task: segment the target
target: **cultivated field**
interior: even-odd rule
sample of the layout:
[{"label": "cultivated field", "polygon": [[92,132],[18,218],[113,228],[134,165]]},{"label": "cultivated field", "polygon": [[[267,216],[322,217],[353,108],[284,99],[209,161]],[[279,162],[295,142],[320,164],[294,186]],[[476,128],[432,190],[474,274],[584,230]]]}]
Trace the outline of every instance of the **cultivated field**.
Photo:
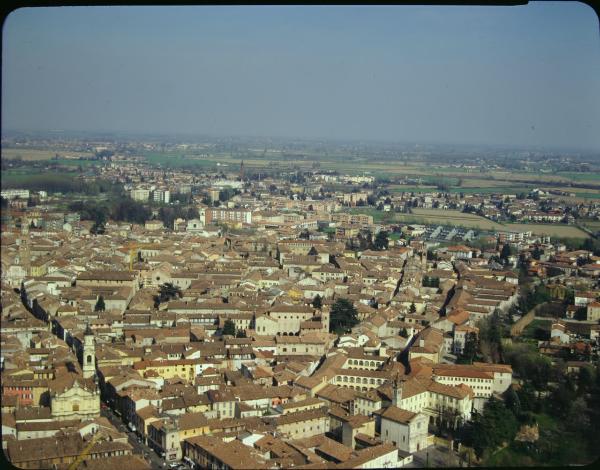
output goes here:
[{"label": "cultivated field", "polygon": [[401,222],[430,224],[451,225],[484,230],[506,230],[505,226],[474,214],[463,213],[456,210],[428,209],[413,209],[411,214],[394,214],[394,219]]},{"label": "cultivated field", "polygon": [[600,220],[587,220],[579,222],[583,225],[583,226],[590,230],[595,231],[600,231]]},{"label": "cultivated field", "polygon": [[3,149],[1,151],[2,158],[11,159],[20,157],[23,161],[30,161],[49,160],[53,158],[58,154],[59,158],[67,156],[74,157],[92,157],[94,154],[87,152],[75,152],[69,151],[69,152],[49,150],[25,149]]},{"label": "cultivated field", "polygon": [[506,224],[506,229],[513,231],[525,232],[526,231],[531,231],[535,234],[540,235],[548,235],[552,237],[569,238],[587,238],[589,235],[582,230],[574,226],[554,224]]}]

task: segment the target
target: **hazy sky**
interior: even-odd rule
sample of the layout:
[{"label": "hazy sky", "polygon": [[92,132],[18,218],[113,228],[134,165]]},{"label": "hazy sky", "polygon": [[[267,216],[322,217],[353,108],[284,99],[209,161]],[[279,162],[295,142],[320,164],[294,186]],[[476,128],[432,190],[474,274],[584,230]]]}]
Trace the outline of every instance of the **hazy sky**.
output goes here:
[{"label": "hazy sky", "polygon": [[579,3],[546,2],[513,7],[444,7],[428,6],[348,7],[71,7],[20,9],[8,16],[3,28],[2,123],[4,129],[33,130],[74,130],[312,137],[443,143],[487,143],[600,149],[600,40],[597,16],[589,6]]}]

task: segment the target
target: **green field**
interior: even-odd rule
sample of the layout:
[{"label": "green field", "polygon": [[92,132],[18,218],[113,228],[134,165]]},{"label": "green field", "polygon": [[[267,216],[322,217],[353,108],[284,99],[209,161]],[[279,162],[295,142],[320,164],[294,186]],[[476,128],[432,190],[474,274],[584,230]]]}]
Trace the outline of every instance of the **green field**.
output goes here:
[{"label": "green field", "polygon": [[416,223],[462,226],[470,228],[474,228],[482,230],[504,230],[505,226],[474,214],[465,213],[455,210],[431,209],[412,209],[412,214],[395,214],[395,220]]},{"label": "green field", "polygon": [[408,224],[433,224],[462,227],[490,231],[510,231],[521,232],[530,231],[535,234],[561,238],[576,238],[580,239],[587,238],[588,234],[576,226],[553,224],[515,224],[511,223],[503,224],[495,222],[475,214],[464,213],[456,210],[430,209],[412,209],[412,214],[379,211],[373,208],[351,208],[344,211],[356,214],[372,215],[375,223],[391,223],[396,222]]},{"label": "green field", "polygon": [[585,182],[600,183],[600,173],[588,172],[584,173],[574,172],[557,172],[556,175],[573,181],[580,182]]},{"label": "green field", "polygon": [[1,181],[2,187],[15,187],[15,185],[22,184],[29,180],[33,177],[51,173],[45,171],[40,169],[18,169],[14,170],[7,170],[2,172],[2,176]]},{"label": "green field", "polygon": [[457,194],[461,193],[468,194],[518,194],[522,192],[527,193],[533,189],[533,186],[503,186],[481,187],[468,187],[464,186],[458,187],[452,187],[447,190],[440,190],[433,186],[414,186],[394,185],[390,191],[397,193],[406,192],[424,193],[427,192],[439,193],[437,192],[445,192]]},{"label": "green field", "polygon": [[35,161],[50,160],[58,154],[60,159],[65,156],[80,157],[93,157],[92,152],[72,152],[70,151],[66,152],[62,150],[52,150],[24,149],[2,148],[1,153],[2,158],[10,159],[13,158],[20,158],[25,161]]},{"label": "green field", "polygon": [[236,162],[225,157],[219,157],[211,156],[212,159],[196,156],[187,155],[180,153],[148,153],[144,155],[144,157],[148,163],[158,165],[174,168],[208,168],[217,167],[217,162],[229,164],[231,166],[240,164]]},{"label": "green field", "polygon": [[589,230],[595,231],[599,231],[600,229],[600,220],[586,220],[578,222]]},{"label": "green field", "polygon": [[569,238],[588,238],[588,234],[577,227],[568,225],[552,224],[506,224],[506,228],[513,231],[517,231],[521,232],[530,231],[535,234],[540,235],[548,235],[552,237]]}]

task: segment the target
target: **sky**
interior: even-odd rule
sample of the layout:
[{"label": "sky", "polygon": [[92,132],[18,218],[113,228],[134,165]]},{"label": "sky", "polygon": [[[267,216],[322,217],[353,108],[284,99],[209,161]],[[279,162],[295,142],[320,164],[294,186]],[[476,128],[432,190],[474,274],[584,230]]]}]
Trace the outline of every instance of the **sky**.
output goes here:
[{"label": "sky", "polygon": [[143,7],[60,7],[19,9],[8,15],[3,26],[2,130],[45,130],[288,137],[458,144],[483,144],[600,150],[600,39],[598,19],[591,7],[577,2],[536,2],[509,7],[457,6],[367,6]]}]

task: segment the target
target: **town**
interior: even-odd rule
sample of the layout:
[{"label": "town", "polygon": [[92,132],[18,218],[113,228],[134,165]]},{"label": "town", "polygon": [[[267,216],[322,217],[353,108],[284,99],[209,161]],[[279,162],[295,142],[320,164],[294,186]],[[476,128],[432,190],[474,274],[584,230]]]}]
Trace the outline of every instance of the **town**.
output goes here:
[{"label": "town", "polygon": [[7,459],[18,468],[226,468],[375,468],[514,465],[589,463],[597,458],[598,435],[593,428],[600,418],[600,201],[595,181],[545,179],[526,170],[542,159],[549,171],[571,165],[570,172],[598,175],[594,160],[530,155],[505,159],[518,169],[500,165],[498,155],[448,159],[378,150],[380,166],[341,159],[349,148],[334,145],[323,158],[315,158],[321,144],[288,146],[219,142],[208,144],[68,139],[3,138],[1,333],[2,445]]}]

